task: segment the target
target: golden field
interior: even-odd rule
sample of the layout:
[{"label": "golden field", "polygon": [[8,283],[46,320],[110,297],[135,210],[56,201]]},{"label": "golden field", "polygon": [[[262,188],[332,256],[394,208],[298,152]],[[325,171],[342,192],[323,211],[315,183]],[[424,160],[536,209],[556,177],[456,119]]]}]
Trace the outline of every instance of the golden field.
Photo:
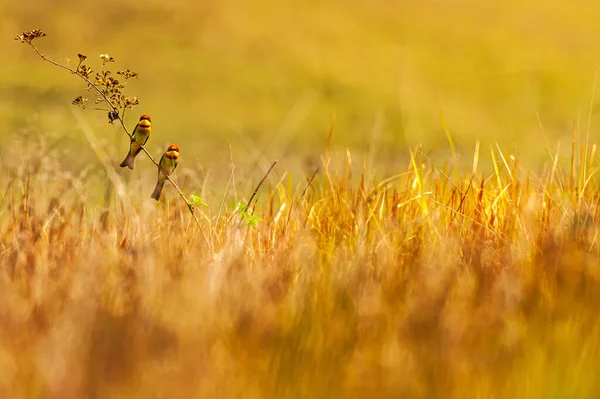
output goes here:
[{"label": "golden field", "polygon": [[[36,5],[1,2],[0,127],[0,192],[0,398],[600,398],[597,370],[600,365],[600,300],[599,193],[595,89],[598,4],[580,1],[562,5],[533,1],[483,5],[473,1],[222,2],[150,1],[128,4],[110,0],[102,3],[55,1]],[[85,53],[96,69],[102,52],[116,58],[115,70],[130,68],[141,75],[127,84],[126,93],[140,98],[140,104],[124,116],[132,127],[140,113],[152,114],[153,132],[146,148],[157,158],[172,141],[181,145],[181,164],[174,178],[187,198],[197,194],[207,205],[194,208],[198,224],[169,184],[159,204],[149,199],[157,169],[141,153],[133,171],[117,168],[128,142],[118,124],[107,125],[105,113],[78,110],[70,101],[85,92],[81,79],[40,60],[28,45],[12,40],[16,34],[37,27],[49,34],[34,44],[55,61],[76,65],[77,53]],[[259,189],[249,212],[259,218],[245,224],[235,207],[245,204],[275,158],[278,162]]]}]

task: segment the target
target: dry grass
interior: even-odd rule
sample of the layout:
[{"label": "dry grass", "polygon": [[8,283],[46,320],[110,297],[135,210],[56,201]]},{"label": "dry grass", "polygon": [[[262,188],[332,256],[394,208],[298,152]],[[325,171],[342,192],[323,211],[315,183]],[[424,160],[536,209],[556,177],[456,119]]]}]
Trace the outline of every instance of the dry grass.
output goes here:
[{"label": "dry grass", "polygon": [[238,227],[237,218],[231,218],[230,191],[221,210],[216,199],[201,219],[215,249],[212,254],[184,207],[170,191],[158,207],[150,206],[139,195],[108,193],[109,205],[101,209],[84,201],[86,181],[65,171],[62,159],[35,147],[24,162],[9,166],[1,181],[4,198],[0,206],[0,397],[13,398],[272,398],[399,397],[412,398],[599,397],[597,371],[600,364],[600,280],[598,233],[599,199],[594,148],[574,146],[570,163],[557,159],[538,177],[519,167],[519,160],[493,147],[495,173],[483,176],[477,167],[461,176],[457,170],[435,165],[417,148],[405,170],[383,181],[370,181],[367,171],[352,165],[350,155],[326,151],[319,174],[310,185],[283,179],[279,184],[263,188],[256,212],[265,220],[256,227]]}]

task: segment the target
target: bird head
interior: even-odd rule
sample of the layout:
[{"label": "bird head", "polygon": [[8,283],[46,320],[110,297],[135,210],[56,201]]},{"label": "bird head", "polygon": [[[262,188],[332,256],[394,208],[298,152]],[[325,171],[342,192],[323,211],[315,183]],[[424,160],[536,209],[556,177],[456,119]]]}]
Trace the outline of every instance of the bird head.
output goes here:
[{"label": "bird head", "polygon": [[151,119],[149,115],[145,114],[144,114],[140,117],[140,121],[138,122],[138,126],[143,128],[150,129],[151,127]]}]

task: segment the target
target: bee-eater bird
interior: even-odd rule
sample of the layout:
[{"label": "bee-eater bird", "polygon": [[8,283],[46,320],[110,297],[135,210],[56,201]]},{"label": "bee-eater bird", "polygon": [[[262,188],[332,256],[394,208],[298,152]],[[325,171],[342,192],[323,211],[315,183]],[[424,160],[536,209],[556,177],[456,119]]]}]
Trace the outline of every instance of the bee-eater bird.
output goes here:
[{"label": "bee-eater bird", "polygon": [[132,135],[129,152],[123,161],[120,165],[122,167],[126,166],[133,170],[134,168],[134,162],[135,158],[141,150],[141,146],[145,145],[150,135],[151,131],[151,119],[149,115],[143,114],[140,119],[133,132]]},{"label": "bee-eater bird", "polygon": [[177,167],[180,149],[177,145],[173,144],[168,147],[167,151],[163,154],[159,161],[158,176],[158,181],[154,190],[151,197],[157,201],[160,199],[164,184],[167,176],[169,176],[174,172]]}]

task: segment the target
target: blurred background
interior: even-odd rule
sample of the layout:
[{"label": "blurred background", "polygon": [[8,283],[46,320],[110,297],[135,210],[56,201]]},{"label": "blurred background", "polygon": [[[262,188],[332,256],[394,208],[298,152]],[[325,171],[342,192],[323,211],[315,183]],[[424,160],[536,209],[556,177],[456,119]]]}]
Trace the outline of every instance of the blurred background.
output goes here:
[{"label": "blurred background", "polygon": [[[139,73],[139,78],[130,82],[125,94],[137,96],[142,103],[126,118],[132,128],[142,112],[152,115],[154,130],[148,147],[158,157],[171,142],[181,145],[183,164],[226,179],[232,159],[238,168],[259,176],[275,158],[280,160],[278,169],[310,175],[323,152],[329,128],[334,123],[333,145],[348,146],[360,166],[364,158],[382,175],[405,167],[407,150],[420,144],[444,160],[451,154],[440,116],[441,110],[455,139],[459,162],[471,163],[476,139],[482,143],[482,163],[489,162],[489,144],[497,141],[531,167],[548,161],[547,148],[554,152],[559,139],[568,152],[574,131],[587,132],[595,73],[599,64],[600,3],[595,1],[547,2],[542,0],[487,2],[469,0],[405,1],[381,0],[262,1],[172,0],[77,2],[58,0],[32,3],[0,0],[0,46],[3,55],[0,65],[0,139],[37,130],[50,141],[60,140],[61,148],[70,149],[74,167],[94,157],[72,112],[71,99],[85,93],[79,80],[39,59],[28,47],[12,40],[17,33],[39,27],[49,35],[36,43],[47,56],[76,65],[77,53],[87,54],[92,67],[99,67],[99,53],[108,53],[116,59],[114,71],[129,68]],[[86,111],[85,117],[117,165],[125,154],[127,143],[117,126],[107,125],[105,114]],[[594,108],[591,123],[591,135],[594,140],[598,122]],[[139,163],[151,167],[146,159]]]}]

